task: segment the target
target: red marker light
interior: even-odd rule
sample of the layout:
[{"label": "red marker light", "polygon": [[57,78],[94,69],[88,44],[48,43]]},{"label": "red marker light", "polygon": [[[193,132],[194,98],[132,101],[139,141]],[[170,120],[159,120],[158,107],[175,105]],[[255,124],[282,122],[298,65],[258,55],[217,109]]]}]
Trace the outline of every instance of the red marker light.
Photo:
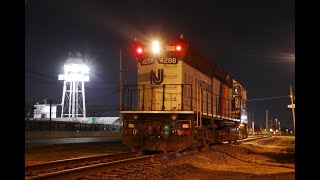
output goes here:
[{"label": "red marker light", "polygon": [[143,48],[141,47],[137,47],[136,50],[137,54],[142,54],[143,52]]},{"label": "red marker light", "polygon": [[176,51],[181,51],[182,48],[181,45],[177,45],[176,47]]}]

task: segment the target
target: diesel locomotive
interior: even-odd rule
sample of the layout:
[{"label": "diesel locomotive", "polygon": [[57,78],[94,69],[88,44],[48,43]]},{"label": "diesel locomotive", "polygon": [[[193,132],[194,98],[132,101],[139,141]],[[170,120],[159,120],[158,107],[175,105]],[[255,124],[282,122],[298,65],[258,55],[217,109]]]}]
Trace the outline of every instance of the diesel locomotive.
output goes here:
[{"label": "diesel locomotive", "polygon": [[205,56],[194,46],[181,35],[180,37],[165,37],[157,38],[153,40],[135,41],[134,46],[137,63],[138,84],[132,85],[126,85],[122,87],[122,105],[120,110],[122,130],[122,142],[135,150],[140,150],[162,151],[166,152],[205,147],[218,143],[227,142],[233,142],[248,137],[247,123],[247,109],[246,105],[247,93],[244,87],[222,68]]}]

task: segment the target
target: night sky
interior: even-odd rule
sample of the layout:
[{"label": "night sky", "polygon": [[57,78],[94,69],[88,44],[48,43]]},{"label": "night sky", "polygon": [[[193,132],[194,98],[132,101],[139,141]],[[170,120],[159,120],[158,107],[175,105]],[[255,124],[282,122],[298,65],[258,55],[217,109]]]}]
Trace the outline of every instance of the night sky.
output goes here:
[{"label": "night sky", "polygon": [[[265,125],[265,110],[269,110],[269,119],[277,118],[282,127],[293,128],[291,109],[286,108],[290,102],[289,95],[289,86],[291,82],[295,93],[295,0],[274,0],[256,1],[252,0],[188,1],[147,1],[117,0],[113,1],[79,0],[70,1],[64,0],[27,0],[25,8],[25,102],[30,104],[37,102],[43,103],[43,99],[51,99],[61,104],[63,82],[58,80],[58,74],[63,74],[63,65],[68,57],[69,51],[80,51],[86,59],[86,63],[90,66],[90,81],[85,84],[87,107],[101,107],[107,113],[103,116],[118,116],[119,102],[119,48],[127,49],[131,46],[130,42],[136,37],[159,35],[178,35],[183,34],[185,38],[202,50],[215,63],[223,67],[226,71],[246,88],[249,100],[273,97],[280,97],[276,99],[248,101],[248,109],[253,115],[256,125],[262,124],[263,129]],[[132,53],[128,50],[123,53],[123,66],[126,71],[123,75],[124,84],[134,84],[136,80],[136,61]]]}]

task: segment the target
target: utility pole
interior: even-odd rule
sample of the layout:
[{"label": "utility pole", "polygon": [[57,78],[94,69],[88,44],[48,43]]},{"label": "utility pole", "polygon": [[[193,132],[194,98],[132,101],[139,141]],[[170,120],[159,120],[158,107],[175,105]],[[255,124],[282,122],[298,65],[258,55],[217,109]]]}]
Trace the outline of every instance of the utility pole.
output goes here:
[{"label": "utility pole", "polygon": [[295,114],[294,110],[295,106],[293,100],[294,97],[293,96],[292,87],[290,83],[290,91],[291,105],[292,111],[293,121],[294,133],[295,135]]},{"label": "utility pole", "polygon": [[196,121],[197,125],[197,128],[196,139],[199,139],[199,130],[198,132],[199,126],[199,95],[198,91],[199,92],[198,84],[197,80],[195,84],[196,84],[196,115],[197,123]]},{"label": "utility pole", "polygon": [[266,131],[268,131],[268,110],[266,110]]},{"label": "utility pole", "polygon": [[253,112],[252,114],[252,131],[254,137],[254,123]]},{"label": "utility pole", "polygon": [[200,88],[199,91],[199,102],[200,108],[199,106],[200,110],[200,127],[202,127],[202,113],[203,109],[201,108],[203,108],[202,95],[202,88]]},{"label": "utility pole", "polygon": [[121,47],[120,49],[119,57],[120,71],[120,101],[119,116],[119,124],[121,128],[122,124],[122,117],[121,113],[122,109],[122,100],[123,102],[122,97],[122,88],[123,84],[121,83],[123,83],[122,78],[122,60],[121,53],[122,55],[121,51]]},{"label": "utility pole", "polygon": [[248,119],[248,128],[251,129],[250,126],[251,126],[250,123],[251,117],[250,116],[250,112],[248,112],[248,117],[247,115]]},{"label": "utility pole", "polygon": [[52,105],[52,100],[50,98],[49,102],[50,104],[50,108],[49,112],[50,110],[49,114],[50,113],[49,117],[50,121],[50,132],[51,130],[51,111],[52,113],[51,109]]},{"label": "utility pole", "polygon": [[281,130],[280,125],[280,121],[278,122],[279,124],[279,134],[281,137]]},{"label": "utility pole", "polygon": [[261,120],[259,118],[259,129],[261,132]]}]

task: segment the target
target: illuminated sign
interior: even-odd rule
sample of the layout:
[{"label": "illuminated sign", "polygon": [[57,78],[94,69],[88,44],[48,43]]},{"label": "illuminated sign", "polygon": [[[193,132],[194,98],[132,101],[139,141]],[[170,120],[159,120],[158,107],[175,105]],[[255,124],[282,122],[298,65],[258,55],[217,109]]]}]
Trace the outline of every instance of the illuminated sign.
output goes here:
[{"label": "illuminated sign", "polygon": [[80,74],[61,74],[58,76],[58,80],[71,81],[89,81],[89,77],[88,75]]}]

